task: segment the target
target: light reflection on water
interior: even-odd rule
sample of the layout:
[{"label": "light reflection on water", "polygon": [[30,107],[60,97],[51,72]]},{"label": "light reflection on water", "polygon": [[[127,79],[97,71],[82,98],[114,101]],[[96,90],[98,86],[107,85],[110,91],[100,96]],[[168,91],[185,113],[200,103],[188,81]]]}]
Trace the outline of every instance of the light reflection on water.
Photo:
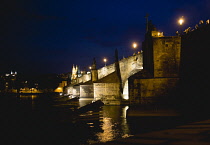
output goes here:
[{"label": "light reflection on water", "polygon": [[[72,123],[76,124],[80,126],[80,130],[76,131],[82,133],[80,134],[84,134],[89,137],[85,137],[87,140],[82,143],[89,144],[111,141],[113,140],[130,136],[130,132],[129,127],[127,123],[126,116],[126,111],[128,108],[128,106],[103,106],[97,110],[91,111],[85,112],[87,113],[79,114],[77,115]],[[59,99],[59,97],[55,97],[54,106],[52,107],[58,108],[56,109],[62,108],[58,115],[55,112],[53,116],[59,116],[60,120],[62,120],[62,122],[72,122],[72,117],[68,116],[68,112],[64,112],[68,109],[72,109],[72,106],[76,106],[80,107],[90,103],[93,100],[90,98],[82,98],[78,100],[80,101],[74,102],[70,102],[63,100]],[[39,95],[20,95],[19,97],[20,101],[26,101],[30,104],[31,102],[31,106],[32,110],[43,109],[44,107],[45,111],[49,106],[50,105],[52,106],[49,102],[41,98],[43,97]],[[81,140],[84,136],[81,135]],[[47,99],[46,95],[44,98]],[[55,118],[58,119],[58,117]]]},{"label": "light reflection on water", "polygon": [[32,94],[34,95],[20,95],[20,98],[24,99],[25,98],[29,98],[33,99],[39,96]]},{"label": "light reflection on water", "polygon": [[[127,123],[125,113],[128,108],[128,106],[104,106],[103,105],[101,113],[100,111],[99,114],[101,116],[99,121],[100,121],[99,125],[94,127],[100,127],[101,129],[101,131],[96,131],[94,135],[96,137],[88,140],[88,143],[91,144],[95,143],[111,141],[117,139],[131,136],[130,133],[129,127]],[[89,127],[93,126],[94,122],[91,122],[91,126]],[[89,123],[90,125],[90,122]]]},{"label": "light reflection on water", "polygon": [[31,103],[34,103],[34,99],[35,99],[39,96],[37,95],[19,95],[19,99],[23,101],[31,101]]},{"label": "light reflection on water", "polygon": [[103,120],[102,128],[103,132],[100,132],[95,135],[97,136],[99,141],[101,142],[105,142],[113,140],[113,139],[115,135],[114,136],[113,126],[114,126],[111,121],[111,118],[108,118],[104,117]]},{"label": "light reflection on water", "polygon": [[25,94],[21,94],[20,96],[19,94],[19,98],[22,102],[26,102],[27,100],[27,103],[31,103],[31,109],[34,109],[35,106],[34,101],[38,96],[39,95],[29,94],[25,95],[27,94],[23,95]]}]

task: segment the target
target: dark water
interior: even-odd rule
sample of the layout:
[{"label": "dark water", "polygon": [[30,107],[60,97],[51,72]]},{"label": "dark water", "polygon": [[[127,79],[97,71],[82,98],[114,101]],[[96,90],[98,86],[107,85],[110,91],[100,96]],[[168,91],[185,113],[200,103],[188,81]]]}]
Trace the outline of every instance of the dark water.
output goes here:
[{"label": "dark water", "polygon": [[130,107],[126,106],[103,106],[95,110],[91,110],[85,113],[74,113],[77,108],[89,103],[92,102],[92,99],[82,99],[73,101],[69,101],[67,97],[62,97],[58,95],[46,95],[23,95],[17,96],[13,95],[7,96],[0,96],[0,105],[1,131],[2,133],[0,142],[7,144],[37,144],[35,145],[44,144],[57,144],[61,145],[65,144],[72,145],[85,145],[103,142],[111,141],[116,139],[128,137],[140,133],[161,129],[169,128],[184,122],[183,119],[176,117],[153,117],[131,118],[126,118],[126,110]]},{"label": "dark water", "polygon": [[92,99],[82,99],[73,101],[69,101],[67,97],[63,97],[56,95],[44,95],[35,95],[5,96],[1,96],[0,100],[1,106],[1,130],[3,133],[2,139],[0,141],[5,141],[9,144],[20,144],[24,143],[31,144],[73,144],[77,145],[90,144],[101,142],[105,142],[120,138],[127,137],[131,134],[126,119],[125,113],[128,106],[103,106],[95,110],[91,110],[85,113],[75,113],[75,109],[91,102],[92,102]]}]

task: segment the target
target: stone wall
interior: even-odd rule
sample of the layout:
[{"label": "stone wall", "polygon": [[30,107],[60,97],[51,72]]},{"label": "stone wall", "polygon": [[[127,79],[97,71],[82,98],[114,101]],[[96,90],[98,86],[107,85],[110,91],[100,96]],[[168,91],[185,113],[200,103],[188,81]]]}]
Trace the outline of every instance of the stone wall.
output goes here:
[{"label": "stone wall", "polygon": [[119,99],[120,95],[119,97],[119,83],[94,83],[94,99],[96,100],[104,98],[108,98]]},{"label": "stone wall", "polygon": [[153,49],[154,73],[154,77],[177,77],[179,76],[180,58],[181,42],[181,38],[179,37],[174,36],[170,37],[161,37],[153,38]]},{"label": "stone wall", "polygon": [[69,87],[65,87],[64,92],[65,94],[72,95],[73,93],[73,86],[67,86]]},{"label": "stone wall", "polygon": [[[172,96],[171,94],[173,94],[176,90],[177,85],[179,81],[179,78],[150,78],[146,79],[136,79],[133,81],[133,85],[131,90],[130,88],[130,97],[133,99],[134,103],[146,104],[151,103],[158,102],[162,102],[166,101],[166,98]],[[164,98],[165,100],[163,100]]]},{"label": "stone wall", "polygon": [[80,94],[80,86],[73,86],[73,95],[75,96],[79,96]]},{"label": "stone wall", "polygon": [[93,89],[93,85],[80,85],[80,97],[83,98],[91,98],[89,97],[93,98],[94,96]]},{"label": "stone wall", "polygon": [[[154,78],[152,79],[141,79],[140,82],[140,88],[141,92],[140,97],[142,97],[141,100],[143,102],[149,100],[146,98],[153,98],[155,97],[159,99],[172,96],[172,94],[176,89],[179,79],[180,78]],[[160,101],[162,102],[163,100],[155,100],[158,101],[158,102]],[[156,99],[152,99],[154,100]]]},{"label": "stone wall", "polygon": [[181,38],[177,36],[163,37],[153,37],[148,34],[144,42],[144,48],[145,52],[143,52],[144,62],[144,67],[145,67],[142,71],[135,74],[129,78],[129,95],[131,103],[144,104],[152,103],[157,102],[169,102],[168,98],[172,96],[174,91],[176,90],[179,82],[180,61],[181,43]]}]

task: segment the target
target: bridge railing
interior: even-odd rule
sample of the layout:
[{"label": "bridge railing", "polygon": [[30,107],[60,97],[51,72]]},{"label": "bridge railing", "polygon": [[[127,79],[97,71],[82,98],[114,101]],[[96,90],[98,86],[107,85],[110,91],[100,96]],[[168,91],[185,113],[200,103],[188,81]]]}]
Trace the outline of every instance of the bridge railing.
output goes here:
[{"label": "bridge railing", "polygon": [[114,72],[115,70],[115,64],[113,64],[115,63],[111,64],[107,66],[101,67],[103,68],[98,69],[98,79],[100,79]]},{"label": "bridge railing", "polygon": [[82,76],[77,78],[75,82],[76,84],[80,83],[84,83],[91,80],[91,74],[83,74]]}]

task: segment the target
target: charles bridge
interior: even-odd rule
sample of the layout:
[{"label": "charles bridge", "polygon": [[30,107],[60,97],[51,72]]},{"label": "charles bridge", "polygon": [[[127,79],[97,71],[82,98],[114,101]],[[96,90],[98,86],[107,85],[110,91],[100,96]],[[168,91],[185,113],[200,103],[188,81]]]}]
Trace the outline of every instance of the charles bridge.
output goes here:
[{"label": "charles bridge", "polygon": [[80,77],[75,77],[76,75],[75,71],[77,68],[73,66],[72,80],[70,85],[67,88],[67,94],[70,94],[75,96],[86,97],[94,97],[95,100],[102,99],[107,99],[115,103],[120,103],[119,100],[123,99],[127,100],[128,98],[128,78],[134,74],[142,70],[143,68],[143,58],[142,53],[138,53],[134,55],[127,58],[124,58],[118,61],[117,53],[118,53],[116,49],[115,54],[116,59],[115,63],[105,66],[99,69],[96,69],[96,63],[94,59],[91,68],[91,73],[82,74]]},{"label": "charles bridge", "polygon": [[[202,94],[207,91],[203,84],[205,82],[208,71],[207,66],[207,55],[206,50],[210,47],[208,37],[210,33],[210,27],[209,23],[196,25],[195,30],[186,29],[184,34],[173,36],[164,36],[162,32],[157,31],[153,24],[149,22],[148,26],[148,30],[145,35],[145,39],[142,45],[142,52],[129,57],[118,60],[118,53],[116,49],[115,54],[115,62],[107,66],[97,69],[96,62],[94,58],[91,68],[91,72],[78,75],[77,68],[73,65],[71,83],[65,87],[65,93],[69,95],[84,97],[91,97],[95,100],[101,100],[108,105],[117,105],[125,103],[125,102],[133,104],[150,104],[156,102],[165,102],[170,101],[176,104],[181,102],[186,104],[190,100],[195,102],[196,99],[200,101],[197,96],[193,95],[192,99],[188,96],[186,100],[182,98],[186,92],[191,92],[193,87],[195,95]],[[176,94],[179,97],[175,97]],[[208,100],[207,98],[203,100]]]}]

